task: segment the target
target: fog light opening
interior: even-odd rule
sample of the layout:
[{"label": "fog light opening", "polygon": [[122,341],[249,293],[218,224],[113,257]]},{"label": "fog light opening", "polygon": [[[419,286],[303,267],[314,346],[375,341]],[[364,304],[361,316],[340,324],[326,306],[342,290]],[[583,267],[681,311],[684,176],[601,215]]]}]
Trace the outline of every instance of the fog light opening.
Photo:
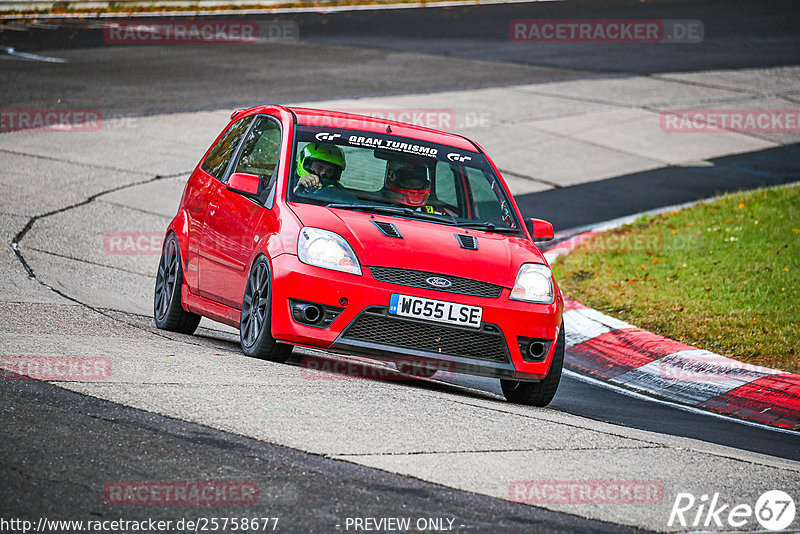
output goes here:
[{"label": "fog light opening", "polygon": [[305,305],[302,311],[303,317],[307,322],[312,323],[317,323],[322,316],[322,312],[318,306],[312,305]]},{"label": "fog light opening", "polygon": [[317,328],[328,328],[344,309],[312,302],[289,299],[292,318],[298,323]]},{"label": "fog light opening", "polygon": [[531,358],[536,359],[540,358],[544,355],[546,348],[544,343],[536,341],[529,344],[528,350],[528,354]]}]

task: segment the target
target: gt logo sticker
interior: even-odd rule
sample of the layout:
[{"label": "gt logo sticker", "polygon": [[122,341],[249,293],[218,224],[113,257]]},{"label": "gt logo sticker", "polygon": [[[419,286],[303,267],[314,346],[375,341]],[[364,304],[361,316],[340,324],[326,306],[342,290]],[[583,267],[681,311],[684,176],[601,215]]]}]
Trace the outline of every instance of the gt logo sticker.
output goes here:
[{"label": "gt logo sticker", "polygon": [[315,135],[315,138],[320,141],[332,141],[336,139],[341,137],[341,134],[337,134],[325,132],[320,132]]},{"label": "gt logo sticker", "polygon": [[463,155],[456,153],[448,153],[446,157],[450,161],[457,162],[461,162],[461,163],[469,161],[473,158]]}]

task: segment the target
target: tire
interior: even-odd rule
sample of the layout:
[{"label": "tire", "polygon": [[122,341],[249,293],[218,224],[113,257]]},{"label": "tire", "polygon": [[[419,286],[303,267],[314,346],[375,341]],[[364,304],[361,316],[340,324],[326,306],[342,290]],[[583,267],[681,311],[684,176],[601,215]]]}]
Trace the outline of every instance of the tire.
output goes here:
[{"label": "tire", "polygon": [[241,309],[240,324],[240,339],[243,352],[248,356],[280,363],[285,362],[290,356],[293,346],[279,343],[271,336],[271,275],[268,261],[263,255],[253,263],[246,285]]},{"label": "tire", "polygon": [[181,288],[183,283],[182,270],[182,264],[178,241],[174,234],[170,234],[165,242],[159,262],[154,293],[154,320],[157,328],[164,330],[190,335],[194,333],[198,326],[202,316],[184,310],[181,301]]},{"label": "tire", "polygon": [[562,373],[565,349],[565,337],[564,326],[562,322],[552,363],[549,371],[545,378],[538,382],[529,382],[501,379],[501,385],[504,395],[509,402],[540,407],[545,407],[551,402],[557,390]]}]

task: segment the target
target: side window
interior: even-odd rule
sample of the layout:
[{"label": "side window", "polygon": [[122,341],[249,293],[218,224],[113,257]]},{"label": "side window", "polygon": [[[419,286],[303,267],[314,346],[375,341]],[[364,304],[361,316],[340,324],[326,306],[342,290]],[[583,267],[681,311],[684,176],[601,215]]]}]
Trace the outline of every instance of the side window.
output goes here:
[{"label": "side window", "polygon": [[281,131],[279,122],[272,117],[260,116],[245,140],[240,158],[233,172],[239,172],[253,174],[259,176],[263,187],[268,184],[278,164],[281,145]]},{"label": "side window", "polygon": [[453,206],[459,206],[456,188],[455,179],[455,175],[452,168],[446,162],[439,161],[436,166],[435,189],[437,199]]},{"label": "side window", "polygon": [[476,212],[476,217],[497,224],[502,224],[514,228],[513,217],[507,202],[502,200],[503,196],[499,185],[486,174],[479,170],[474,168],[464,167],[467,173],[472,198],[472,202]]},{"label": "side window", "polygon": [[213,176],[218,180],[222,180],[229,163],[241,140],[245,134],[252,120],[252,116],[241,119],[233,124],[223,135],[211,150],[202,165],[202,169]]}]

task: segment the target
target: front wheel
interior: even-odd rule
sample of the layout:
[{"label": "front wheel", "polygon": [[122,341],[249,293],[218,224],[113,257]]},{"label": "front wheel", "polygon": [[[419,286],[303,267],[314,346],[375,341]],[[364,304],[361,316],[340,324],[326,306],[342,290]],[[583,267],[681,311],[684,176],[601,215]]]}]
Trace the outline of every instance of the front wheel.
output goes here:
[{"label": "front wheel", "polygon": [[202,316],[184,310],[181,303],[182,272],[181,259],[177,237],[171,233],[164,245],[158,267],[154,295],[154,322],[159,329],[191,335],[195,332]]},{"label": "front wheel", "polygon": [[501,379],[501,385],[504,396],[510,402],[541,407],[547,406],[552,400],[558,388],[562,372],[565,349],[565,337],[564,326],[562,322],[552,363],[549,371],[545,378],[538,382],[529,382]]},{"label": "front wheel", "polygon": [[285,362],[291,354],[292,346],[285,344],[279,343],[271,336],[271,275],[267,259],[263,256],[254,261],[246,286],[241,309],[240,324],[240,337],[242,349],[245,355],[281,363]]}]

